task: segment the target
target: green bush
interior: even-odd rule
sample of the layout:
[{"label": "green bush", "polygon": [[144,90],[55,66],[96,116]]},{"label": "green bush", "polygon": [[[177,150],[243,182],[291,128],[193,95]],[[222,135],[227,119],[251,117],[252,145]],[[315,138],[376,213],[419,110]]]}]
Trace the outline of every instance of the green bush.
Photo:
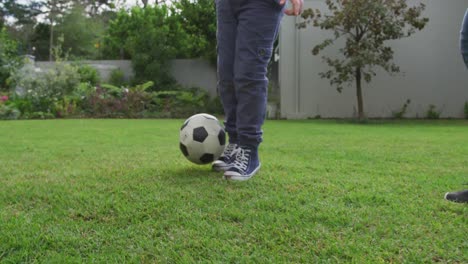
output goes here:
[{"label": "green bush", "polygon": [[49,96],[54,96],[60,98],[64,96],[72,93],[78,86],[80,82],[80,75],[76,67],[67,63],[56,63],[54,68],[46,73],[45,76],[47,91],[49,91],[44,94],[49,94]]},{"label": "green bush", "polygon": [[162,91],[153,93],[153,105],[157,112],[164,113],[164,117],[180,118],[184,118],[191,115],[204,112],[215,114],[222,111],[218,98],[211,99],[208,93],[204,90],[197,87],[188,89],[182,89],[174,91]]},{"label": "green bush", "polygon": [[188,49],[187,58],[206,58],[214,65],[216,65],[217,58],[216,45],[216,13],[214,12],[215,8],[215,1],[211,0],[199,0],[195,1],[189,0],[181,0],[179,1],[175,1],[174,4],[178,10],[173,16],[177,16],[180,21],[184,21],[181,25],[184,31],[188,33],[190,38]]},{"label": "green bush", "polygon": [[40,72],[31,64],[26,64],[21,68],[12,74],[11,79],[18,97],[21,99],[27,99],[31,104],[31,109],[27,109],[31,112],[52,112],[54,103],[62,99],[64,96],[72,94],[79,87],[80,81],[80,76],[76,66],[63,62],[56,62],[55,67],[45,72]]},{"label": "green bush", "polygon": [[17,96],[10,99],[9,104],[19,110],[23,116],[26,113],[30,113],[34,111],[34,108],[32,103],[29,99],[25,98],[21,98]]},{"label": "green bush", "polygon": [[96,86],[92,85],[89,83],[79,83],[77,87],[73,93],[73,95],[77,96],[78,98],[83,99],[91,94],[96,90]]},{"label": "green bush", "polygon": [[20,66],[21,62],[20,58],[17,55],[17,43],[10,38],[7,33],[5,29],[0,28],[0,91],[5,90],[8,86],[7,80],[10,76],[11,72],[15,69]]},{"label": "green bush", "polygon": [[80,99],[79,97],[73,96],[65,96],[65,97],[58,101],[54,102],[53,107],[53,111],[52,111],[55,116],[56,117],[60,118],[69,117],[75,117],[80,115],[81,114],[80,103],[81,105]]},{"label": "green bush", "polygon": [[394,111],[392,114],[394,119],[400,119],[404,118],[405,113],[406,115],[407,109],[412,100],[408,99],[407,100],[399,111]]},{"label": "green bush", "polygon": [[23,117],[23,118],[28,119],[53,119],[55,118],[54,114],[50,113],[51,112],[47,112],[37,111],[39,112],[26,113]]},{"label": "green bush", "polygon": [[430,106],[429,104],[429,108],[426,113],[426,118],[429,119],[439,119],[440,117],[441,112],[439,111],[437,111],[436,106],[431,104]]},{"label": "green bush", "polygon": [[135,7],[129,12],[122,10],[110,24],[104,44],[103,53],[125,53],[131,56],[133,68],[135,73],[135,83],[142,83],[148,81],[153,81],[155,85],[153,90],[167,90],[176,83],[170,72],[170,61],[173,59],[186,57],[190,48],[193,43],[190,38],[190,35],[185,32],[182,27],[182,21],[175,15],[177,12],[174,7],[170,7],[163,5],[156,5],[143,8]]},{"label": "green bush", "polygon": [[119,87],[127,86],[128,84],[125,79],[124,72],[119,68],[111,71],[109,78],[109,84]]},{"label": "green bush", "polygon": [[151,93],[147,92],[148,89],[154,85],[151,81],[146,83],[128,88],[114,86],[109,84],[104,84],[99,87],[88,95],[83,102],[83,109],[88,117],[118,117],[135,118],[144,117],[144,113],[151,111]]},{"label": "green bush", "polygon": [[88,83],[94,86],[99,84],[100,82],[100,76],[98,70],[93,67],[89,65],[83,64],[81,65],[76,65],[78,74],[79,74],[79,78],[81,83]]},{"label": "green bush", "polygon": [[6,104],[0,103],[0,119],[7,120],[14,120],[19,118],[21,114],[21,112],[12,105],[8,105]]},{"label": "green bush", "polygon": [[46,72],[38,72],[31,65],[27,65],[15,73],[13,77],[17,87],[15,96],[10,97],[8,103],[10,107],[3,112],[8,112],[8,116],[18,118],[20,113],[24,119],[38,119],[75,117],[122,118],[170,117],[185,118],[194,114],[204,112],[214,114],[222,113],[222,108],[219,98],[211,98],[205,90],[198,88],[185,89],[180,86],[175,86],[169,91],[150,92],[150,90],[154,85],[153,81],[129,87],[120,87],[109,84],[102,84],[98,86],[94,86],[87,82],[76,83],[79,79],[78,71],[69,64],[63,64],[61,69],[56,69]]},{"label": "green bush", "polygon": [[218,96],[214,98],[213,98],[209,101],[212,101],[207,105],[206,112],[210,114],[216,115],[220,115],[224,114],[223,106],[222,105],[221,100]]},{"label": "green bush", "polygon": [[[86,96],[82,102],[81,107],[87,117],[101,117],[110,118],[114,117],[137,118],[161,117],[176,118],[183,118],[197,113],[204,112],[215,114],[222,113],[222,108],[218,98],[211,99],[207,92],[199,88],[183,89],[180,87],[173,88],[178,90],[151,92],[149,90],[153,85],[152,81],[147,83],[130,87],[119,87],[108,84],[104,84],[98,87]],[[77,109],[79,105],[77,102]]]}]

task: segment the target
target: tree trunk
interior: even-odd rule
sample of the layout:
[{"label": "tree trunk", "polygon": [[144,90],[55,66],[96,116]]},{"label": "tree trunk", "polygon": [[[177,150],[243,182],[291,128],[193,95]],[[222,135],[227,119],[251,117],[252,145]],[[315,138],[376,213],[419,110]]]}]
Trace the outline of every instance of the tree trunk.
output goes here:
[{"label": "tree trunk", "polygon": [[119,51],[120,59],[123,60],[125,59],[125,54],[123,46],[121,46]]},{"label": "tree trunk", "polygon": [[54,35],[53,28],[53,20],[51,19],[50,31],[49,48],[49,61],[53,61],[53,39]]},{"label": "tree trunk", "polygon": [[356,81],[356,90],[358,106],[358,116],[359,120],[363,120],[365,116],[364,115],[363,101],[362,90],[362,82],[361,84],[362,79],[361,68],[357,66],[355,75]]}]

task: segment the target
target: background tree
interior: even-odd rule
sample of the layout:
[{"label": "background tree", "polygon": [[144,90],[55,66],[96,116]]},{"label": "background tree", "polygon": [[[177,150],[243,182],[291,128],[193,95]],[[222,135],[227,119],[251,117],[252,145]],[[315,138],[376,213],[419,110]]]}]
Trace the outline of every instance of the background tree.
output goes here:
[{"label": "background tree", "polygon": [[41,22],[42,23],[38,23],[34,26],[34,30],[30,39],[30,46],[35,48],[34,49],[31,55],[34,55],[36,60],[39,61],[45,61],[49,59],[49,40],[50,28],[50,24]]},{"label": "background tree", "polygon": [[48,21],[50,25],[49,44],[49,60],[52,61],[53,59],[53,55],[52,51],[54,47],[54,28],[57,23],[59,23],[59,19],[61,19],[71,7],[73,3],[69,0],[47,0],[44,5],[46,11],[44,13],[46,14]]},{"label": "background tree", "polygon": [[387,41],[409,37],[418,30],[422,30],[428,22],[428,18],[420,17],[426,6],[422,3],[413,7],[409,7],[406,0],[326,0],[326,4],[330,12],[323,15],[319,10],[308,9],[303,11],[302,18],[306,20],[299,24],[299,28],[304,28],[310,24],[321,29],[330,30],[334,32],[334,38],[327,39],[313,48],[312,53],[316,55],[340,38],[345,37],[345,47],[338,49],[344,58],[331,58],[326,56],[322,57],[331,69],[320,74],[321,77],[329,79],[332,86],[336,86],[340,93],[344,85],[355,82],[358,107],[358,119],[364,119],[364,113],[362,89],[362,78],[368,84],[376,74],[375,68],[380,67],[391,74],[399,72],[400,68],[393,62],[394,52]]},{"label": "background tree", "polygon": [[104,33],[104,23],[97,17],[92,17],[87,14],[86,7],[79,5],[75,5],[70,11],[70,12],[64,15],[59,24],[57,24],[55,30],[58,36],[63,36],[63,40],[62,47],[65,51],[69,51],[69,55],[73,57],[92,59],[99,57],[99,50],[101,41],[101,37]]},{"label": "background tree", "polygon": [[175,83],[170,73],[170,60],[177,58],[186,58],[194,43],[191,43],[189,36],[182,28],[179,18],[173,14],[177,11],[172,7],[154,5],[145,8],[137,7],[132,8],[130,12],[123,10],[119,12],[116,19],[111,22],[104,43],[103,51],[106,56],[117,56],[120,54],[131,58],[133,67],[135,74],[135,82],[140,83],[151,81],[155,84],[154,89],[158,90],[169,89]]},{"label": "background tree", "polygon": [[116,5],[114,3],[118,1],[112,0],[75,0],[73,5],[84,7],[87,13],[90,17],[96,17],[103,13],[104,11],[109,10],[115,9]]},{"label": "background tree", "polygon": [[0,0],[0,24],[4,23],[10,35],[13,38],[17,41],[19,53],[30,53],[32,49],[30,42],[31,37],[34,31],[34,27],[37,22],[37,17],[41,12],[41,2],[37,1],[20,2],[13,0]]},{"label": "background tree", "polygon": [[152,0],[154,1],[146,0],[140,0],[143,8],[147,8],[145,7],[152,5],[150,4],[159,5],[165,5],[173,3],[177,1],[178,0],[172,1],[174,0]]},{"label": "background tree", "polygon": [[6,19],[9,18],[13,20],[13,25],[22,25],[31,23],[35,21],[36,16],[41,13],[40,8],[42,4],[41,2],[32,0],[25,3],[28,3],[26,4],[21,3],[16,0],[0,0],[0,24],[5,24]]},{"label": "background tree", "polygon": [[4,28],[0,26],[0,90],[7,88],[7,80],[10,75],[12,69],[16,67],[17,59],[17,43],[10,38],[8,34]]},{"label": "background tree", "polygon": [[216,63],[217,54],[216,53],[216,16],[214,2],[213,0],[181,0],[174,4],[178,10],[177,14],[180,18],[181,24],[184,31],[190,35],[192,45],[189,54],[189,58],[198,58],[202,57],[208,59],[213,63]]}]

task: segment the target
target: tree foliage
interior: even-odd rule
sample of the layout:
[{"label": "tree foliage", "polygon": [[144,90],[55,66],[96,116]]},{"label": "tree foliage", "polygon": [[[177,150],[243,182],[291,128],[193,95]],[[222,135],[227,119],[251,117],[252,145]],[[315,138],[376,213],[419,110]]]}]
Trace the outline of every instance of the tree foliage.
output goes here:
[{"label": "tree foliage", "polygon": [[136,82],[154,81],[156,89],[162,89],[172,84],[173,80],[170,74],[170,67],[169,63],[171,59],[186,57],[188,51],[194,43],[190,43],[188,34],[183,29],[180,22],[176,16],[169,15],[175,12],[174,9],[164,6],[149,6],[145,8],[135,7],[129,13],[123,10],[119,12],[116,19],[111,22],[108,33],[105,39],[104,50],[107,54],[119,52],[122,55],[127,54],[132,59],[132,63],[135,73]]},{"label": "tree foliage", "polygon": [[80,5],[75,5],[69,13],[65,14],[61,21],[61,23],[56,26],[56,35],[63,36],[64,41],[61,44],[64,49],[70,52],[70,56],[81,58],[95,58],[99,56],[99,51],[101,38],[104,33],[104,24],[99,19],[88,16],[84,7]]},{"label": "tree foliage", "polygon": [[41,12],[40,8],[41,6],[41,2],[34,0],[28,1],[0,0],[0,27],[4,25],[13,39],[17,42],[19,51],[24,53],[29,51],[30,45],[30,38],[32,34],[34,26],[37,22],[37,17]]},{"label": "tree foliage", "polygon": [[32,0],[25,3],[20,2],[16,0],[0,0],[0,25],[4,24],[7,17],[14,19],[14,24],[19,25],[23,25],[28,24],[35,23],[37,15],[41,13],[40,7],[42,6],[41,2]]},{"label": "tree foliage", "polygon": [[85,9],[88,15],[92,17],[95,17],[101,14],[107,10],[111,10],[115,8],[115,1],[111,0],[76,0],[72,2],[74,2],[75,6],[85,7]]},{"label": "tree foliage", "polygon": [[50,24],[46,23],[39,23],[35,25],[34,30],[30,38],[30,42],[29,43],[31,47],[34,47],[34,52],[33,50],[32,55],[34,55],[36,60],[40,61],[44,61],[49,59],[49,40]]},{"label": "tree foliage", "polygon": [[355,82],[357,91],[358,113],[360,119],[364,118],[362,87],[362,78],[368,84],[376,74],[376,68],[381,68],[390,74],[399,72],[400,68],[393,62],[394,52],[388,41],[409,37],[419,30],[423,30],[429,19],[422,17],[422,13],[425,9],[425,5],[421,4],[411,7],[407,5],[407,0],[325,0],[330,12],[324,14],[319,10],[307,9],[302,13],[303,22],[299,24],[299,28],[306,28],[309,24],[324,30],[331,30],[335,37],[327,39],[313,48],[312,53],[317,56],[326,48],[334,44],[337,39],[345,38],[345,46],[339,49],[342,58],[322,57],[330,68],[327,72],[320,73],[320,77],[329,79],[332,86],[336,86],[340,93],[345,84],[350,84]]},{"label": "tree foliage", "polygon": [[189,57],[194,58],[202,57],[209,59],[212,63],[216,62],[217,55],[216,52],[216,16],[214,2],[213,0],[199,0],[195,1],[187,0],[181,0],[175,4],[178,11],[178,15],[183,28],[189,35],[191,39],[190,43],[193,43],[192,48],[189,52]]},{"label": "tree foliage", "polygon": [[[174,83],[170,73],[170,60],[178,58],[207,58],[214,62],[216,61],[216,22],[214,0],[147,1],[141,8],[137,6],[129,10],[121,7],[124,1],[96,0],[34,0],[34,10],[40,10],[41,19],[37,21],[30,28],[24,25],[16,27],[11,26],[9,29],[19,41],[22,53],[32,53],[39,60],[53,59],[52,51],[57,44],[59,39],[64,39],[60,46],[73,58],[94,59],[98,58],[111,59],[132,59],[137,83],[151,81],[155,83],[155,89],[165,89]],[[14,0],[0,0],[0,3],[6,2],[10,3],[6,10],[4,5],[0,5],[0,10],[4,10],[4,14],[12,14]],[[20,5],[21,9],[28,10],[33,6]],[[118,13],[113,10],[118,6],[122,8]]]},{"label": "tree foliage", "polygon": [[162,89],[173,83],[170,73],[170,60],[177,58],[207,58],[212,61],[216,61],[216,22],[214,4],[212,0],[200,0],[196,1],[182,0],[170,6],[164,5],[148,5],[144,7],[134,7],[128,12],[122,9],[111,22],[105,38],[102,52],[104,57],[111,58],[132,59],[137,82],[153,81],[156,89]]},{"label": "tree foliage", "polygon": [[7,80],[10,76],[10,72],[16,67],[18,63],[17,52],[17,43],[9,37],[5,29],[5,28],[0,27],[0,90],[1,90],[7,87]]}]

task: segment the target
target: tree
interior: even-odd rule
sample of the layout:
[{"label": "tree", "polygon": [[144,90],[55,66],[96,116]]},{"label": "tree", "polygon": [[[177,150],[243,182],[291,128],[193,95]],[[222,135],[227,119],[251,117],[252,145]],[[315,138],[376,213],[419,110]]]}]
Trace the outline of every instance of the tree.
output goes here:
[{"label": "tree", "polygon": [[17,39],[19,51],[23,53],[27,53],[31,51],[31,47],[29,43],[31,35],[32,35],[34,26],[37,21],[36,16],[41,13],[41,4],[38,0],[34,1],[21,2],[13,0],[0,0],[0,24],[5,24],[12,38]]},{"label": "tree", "polygon": [[123,10],[118,13],[117,18],[111,22],[105,38],[103,52],[108,56],[116,57],[117,54],[125,55],[131,58],[135,74],[135,81],[139,83],[150,81],[154,82],[156,90],[169,89],[174,82],[170,72],[170,60],[178,58],[186,58],[189,50],[193,44],[190,41],[189,35],[184,31],[177,16],[171,15],[177,13],[172,7],[168,7],[164,5],[148,6],[145,8],[135,7],[129,12]]},{"label": "tree", "polygon": [[50,24],[46,23],[37,23],[34,28],[34,30],[30,39],[30,45],[34,48],[32,56],[33,55],[34,55],[36,60],[41,61],[45,61],[49,59],[49,52],[50,54],[49,44]]},{"label": "tree", "polygon": [[409,7],[406,0],[325,0],[331,14],[322,14],[319,10],[308,9],[303,12],[302,17],[306,21],[299,23],[298,28],[306,28],[311,22],[314,27],[333,31],[334,38],[327,39],[314,47],[312,51],[313,55],[317,55],[340,38],[345,37],[345,46],[338,51],[345,58],[331,58],[326,56],[322,57],[331,69],[319,74],[323,78],[329,79],[332,86],[336,86],[340,93],[345,83],[349,85],[355,81],[358,107],[358,116],[361,121],[365,117],[364,113],[362,89],[362,78],[368,84],[376,74],[375,68],[379,67],[391,74],[400,72],[400,68],[393,62],[394,52],[387,41],[409,37],[418,30],[422,30],[429,20],[420,16],[426,7],[422,3],[413,7]]},{"label": "tree", "polygon": [[7,17],[14,18],[14,24],[21,25],[35,23],[35,18],[40,12],[41,3],[37,1],[28,1],[28,4],[22,4],[15,0],[0,0],[0,24],[4,24]]},{"label": "tree", "polygon": [[183,28],[191,37],[191,47],[189,53],[189,57],[194,58],[204,57],[215,63],[217,58],[216,49],[217,42],[216,39],[216,16],[214,2],[213,0],[181,0],[174,5],[180,11],[177,13],[180,18],[181,24]]},{"label": "tree", "polygon": [[69,51],[70,56],[84,58],[97,58],[100,45],[100,38],[104,33],[104,24],[96,17],[92,17],[88,16],[84,6],[76,5],[70,10],[70,12],[64,15],[60,23],[56,25],[56,30],[57,35],[63,36],[63,40],[62,47],[65,51]]},{"label": "tree", "polygon": [[[174,2],[175,1],[169,0],[153,0],[154,5],[163,5]],[[149,6],[150,6],[151,2],[152,1],[146,0],[141,0],[141,1],[143,8],[145,8]]]},{"label": "tree", "polygon": [[115,0],[75,0],[74,2],[73,0],[74,6],[78,6],[83,7],[86,9],[87,14],[91,17],[96,17],[100,15],[103,11],[107,10],[111,10],[115,8],[116,6]]},{"label": "tree", "polygon": [[5,29],[5,28],[0,27],[0,89],[7,87],[6,81],[10,75],[12,69],[16,67],[18,62],[17,51],[17,43],[9,37]]},{"label": "tree", "polygon": [[47,0],[44,5],[46,7],[46,11],[45,12],[49,21],[50,25],[49,44],[49,60],[51,61],[53,60],[53,56],[52,51],[54,47],[54,27],[60,18],[62,18],[65,13],[69,10],[72,4],[73,3],[68,0]]}]

